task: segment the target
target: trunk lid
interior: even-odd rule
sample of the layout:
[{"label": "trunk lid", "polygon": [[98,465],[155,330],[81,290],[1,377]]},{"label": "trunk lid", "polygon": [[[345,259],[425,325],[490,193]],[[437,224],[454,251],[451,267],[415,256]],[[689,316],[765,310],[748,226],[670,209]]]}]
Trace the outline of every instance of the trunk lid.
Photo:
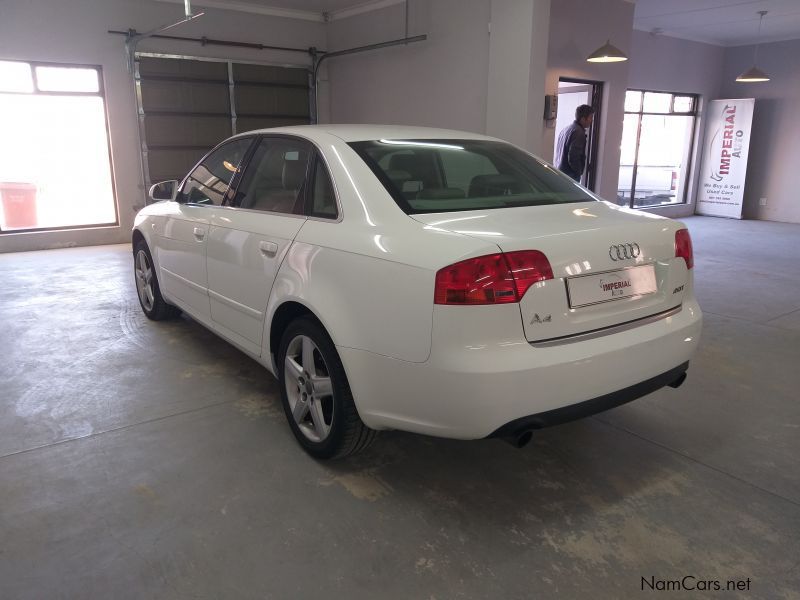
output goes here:
[{"label": "trunk lid", "polygon": [[644,318],[680,306],[688,289],[689,275],[684,260],[675,256],[675,231],[684,227],[680,223],[651,214],[635,212],[603,202],[577,203],[463,212],[410,215],[430,228],[454,232],[494,243],[503,251],[540,250],[549,259],[554,279],[534,284],[519,303],[526,340],[533,342],[572,336]]}]

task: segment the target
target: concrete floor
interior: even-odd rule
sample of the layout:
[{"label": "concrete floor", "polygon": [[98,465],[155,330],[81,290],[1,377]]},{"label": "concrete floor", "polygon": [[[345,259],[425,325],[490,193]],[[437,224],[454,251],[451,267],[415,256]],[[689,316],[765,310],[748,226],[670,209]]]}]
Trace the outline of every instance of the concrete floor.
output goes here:
[{"label": "concrete floor", "polygon": [[542,431],[521,451],[498,441],[456,442],[398,433],[385,433],[367,453],[345,462],[318,463],[306,456],[293,440],[281,410],[274,380],[258,365],[187,318],[156,324],[143,318],[134,291],[129,247],[117,246],[0,255],[0,377],[0,598],[497,598],[568,597],[619,598],[641,593],[643,578],[752,579],[750,591],[740,597],[800,599],[800,226],[694,217],[687,220],[695,242],[697,292],[706,316],[702,345],[681,390],[666,389],[597,417]]}]

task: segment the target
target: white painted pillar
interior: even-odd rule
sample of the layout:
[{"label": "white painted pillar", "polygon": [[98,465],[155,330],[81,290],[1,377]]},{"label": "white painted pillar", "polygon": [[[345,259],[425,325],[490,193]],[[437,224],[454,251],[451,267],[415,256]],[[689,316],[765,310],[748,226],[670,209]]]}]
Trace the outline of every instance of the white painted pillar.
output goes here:
[{"label": "white painted pillar", "polygon": [[491,11],[489,63],[486,126],[486,134],[507,140],[536,154],[541,154],[544,101],[547,64],[550,0],[491,0]]}]

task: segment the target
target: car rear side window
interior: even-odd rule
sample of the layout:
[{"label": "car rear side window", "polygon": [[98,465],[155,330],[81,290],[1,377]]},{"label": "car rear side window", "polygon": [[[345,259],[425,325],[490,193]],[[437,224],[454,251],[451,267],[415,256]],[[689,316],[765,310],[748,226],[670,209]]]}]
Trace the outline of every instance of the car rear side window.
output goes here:
[{"label": "car rear side window", "polygon": [[288,214],[303,214],[304,193],[310,150],[308,142],[298,139],[271,137],[265,137],[260,142],[250,161],[239,186],[233,204],[238,207],[248,209]]},{"label": "car rear side window", "polygon": [[314,172],[313,185],[311,189],[311,208],[310,215],[314,217],[330,219],[338,219],[338,211],[336,197],[332,181],[325,164],[321,157],[318,154],[315,161]]},{"label": "car rear side window", "polygon": [[401,208],[408,213],[443,212],[595,201],[589,193],[552,167],[506,143],[480,140],[381,140],[354,142],[349,144],[370,167]]}]

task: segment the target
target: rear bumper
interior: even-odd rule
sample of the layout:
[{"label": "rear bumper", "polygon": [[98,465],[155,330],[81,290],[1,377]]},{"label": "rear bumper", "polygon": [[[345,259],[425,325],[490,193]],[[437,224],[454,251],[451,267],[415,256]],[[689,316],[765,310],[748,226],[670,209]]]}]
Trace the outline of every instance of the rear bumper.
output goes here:
[{"label": "rear bumper", "polygon": [[533,430],[565,423],[599,413],[632,401],[642,397],[668,385],[680,385],[689,365],[688,361],[679,366],[653,378],[614,392],[595,398],[563,407],[516,419],[500,427],[487,437],[515,437],[528,430]]},{"label": "rear bumper", "polygon": [[516,420],[546,415],[548,420],[571,418],[589,409],[595,412],[652,392],[678,378],[694,353],[700,338],[702,316],[697,302],[691,299],[683,303],[681,311],[658,321],[596,338],[546,347],[535,347],[520,335],[520,317],[517,305],[479,307],[435,307],[431,356],[426,363],[411,363],[360,350],[338,347],[361,418],[368,426],[379,429],[398,429],[442,437],[470,439],[486,438]]}]

